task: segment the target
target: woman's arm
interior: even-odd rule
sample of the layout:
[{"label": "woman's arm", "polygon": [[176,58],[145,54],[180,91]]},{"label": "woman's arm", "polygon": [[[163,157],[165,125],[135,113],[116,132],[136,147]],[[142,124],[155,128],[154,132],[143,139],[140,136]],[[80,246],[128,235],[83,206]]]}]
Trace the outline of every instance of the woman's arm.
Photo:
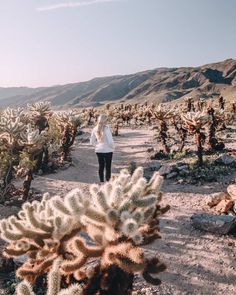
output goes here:
[{"label": "woman's arm", "polygon": [[95,134],[95,132],[93,129],[91,135],[90,140],[90,144],[94,146],[96,145],[97,141]]},{"label": "woman's arm", "polygon": [[107,126],[107,130],[106,131],[108,132],[106,132],[108,144],[113,150],[115,147],[115,146],[113,138],[112,133],[109,126]]}]

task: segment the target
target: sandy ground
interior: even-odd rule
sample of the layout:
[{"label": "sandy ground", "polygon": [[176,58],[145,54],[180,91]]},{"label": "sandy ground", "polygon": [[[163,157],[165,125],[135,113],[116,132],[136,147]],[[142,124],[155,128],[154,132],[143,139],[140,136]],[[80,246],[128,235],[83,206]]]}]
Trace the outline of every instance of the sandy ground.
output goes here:
[{"label": "sandy ground", "polygon": [[[210,192],[222,191],[226,188],[226,184],[216,183],[209,184],[199,187],[195,186],[177,185],[170,181],[165,181],[163,189],[164,193],[163,203],[170,204],[171,210],[162,218],[161,225],[162,239],[146,247],[146,251],[151,254],[158,254],[167,265],[167,271],[161,274],[162,285],[157,287],[146,285],[142,280],[137,278],[136,285],[141,290],[139,294],[146,294],[143,288],[149,288],[149,294],[175,295],[180,294],[212,295],[217,294],[231,295],[236,294],[236,242],[234,236],[219,236],[206,233],[195,230],[191,225],[190,218],[193,213],[206,210],[206,199]],[[98,181],[97,168],[97,159],[93,149],[87,142],[83,143],[77,142],[73,152],[73,166],[66,170],[57,173],[44,176],[37,176],[32,184],[32,187],[43,192],[48,192],[55,194],[63,195],[68,191],[78,186],[86,192],[88,185]],[[127,129],[122,131],[120,136],[115,138],[116,150],[114,154],[113,167],[113,173],[117,173],[121,168],[126,167],[129,162],[133,161],[145,166],[148,162],[146,151],[151,143],[151,131],[142,129],[132,130]]]}]

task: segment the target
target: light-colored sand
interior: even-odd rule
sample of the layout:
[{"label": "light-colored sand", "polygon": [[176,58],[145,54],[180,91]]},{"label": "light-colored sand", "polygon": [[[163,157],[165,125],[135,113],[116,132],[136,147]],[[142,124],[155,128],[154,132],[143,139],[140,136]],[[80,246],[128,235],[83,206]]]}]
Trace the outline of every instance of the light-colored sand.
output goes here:
[{"label": "light-colored sand", "polygon": [[[149,294],[175,295],[180,294],[212,295],[217,294],[231,295],[236,294],[236,245],[234,237],[224,237],[201,232],[196,230],[191,226],[190,217],[193,213],[202,211],[206,208],[205,203],[209,192],[219,191],[227,186],[220,184],[211,184],[200,187],[175,185],[174,182],[165,182],[163,189],[165,193],[163,202],[171,205],[171,209],[161,221],[161,225],[162,239],[146,247],[146,251],[151,254],[158,254],[167,265],[168,269],[160,275],[162,282],[161,287],[151,287]],[[68,169],[57,173],[44,176],[37,176],[32,184],[32,187],[43,192],[48,192],[61,195],[73,188],[79,187],[86,192],[88,184],[98,182],[97,167],[97,159],[92,147],[87,143],[76,144],[73,154],[73,161],[74,165]],[[149,145],[151,134],[150,130],[143,130],[125,130],[121,132],[121,136],[115,138],[116,146],[116,152],[114,153],[113,172],[116,173],[131,161],[135,161],[139,164],[146,165],[147,158],[146,151]],[[148,286],[142,280],[137,279],[137,286],[141,289]]]}]

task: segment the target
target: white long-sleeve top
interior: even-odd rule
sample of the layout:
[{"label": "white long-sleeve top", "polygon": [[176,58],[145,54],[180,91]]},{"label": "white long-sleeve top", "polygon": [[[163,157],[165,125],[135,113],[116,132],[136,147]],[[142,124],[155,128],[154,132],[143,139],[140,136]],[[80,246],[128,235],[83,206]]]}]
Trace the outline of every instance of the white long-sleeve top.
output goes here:
[{"label": "white long-sleeve top", "polygon": [[115,147],[114,142],[110,128],[107,124],[104,128],[103,133],[103,135],[101,140],[99,143],[96,134],[97,127],[95,127],[92,131],[90,139],[90,144],[94,146],[95,146],[95,152],[98,153],[106,153],[113,152]]}]

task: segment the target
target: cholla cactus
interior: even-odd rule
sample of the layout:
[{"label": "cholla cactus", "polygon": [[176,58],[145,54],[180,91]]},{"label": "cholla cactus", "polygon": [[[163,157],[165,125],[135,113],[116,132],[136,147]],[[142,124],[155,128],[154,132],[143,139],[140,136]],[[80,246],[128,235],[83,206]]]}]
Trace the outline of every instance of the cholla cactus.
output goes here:
[{"label": "cholla cactus", "polygon": [[[25,131],[21,133],[21,138],[18,143],[22,146],[21,161],[19,163],[18,169],[23,170],[21,169],[26,169],[26,173],[25,180],[24,180],[22,192],[23,192],[23,198],[25,201],[28,197],[29,192],[32,180],[33,180],[33,172],[34,168],[36,165],[38,156],[43,152],[44,145],[45,145],[47,140],[47,136],[45,130],[40,133],[39,129],[33,128],[29,123]],[[23,154],[24,156],[23,158],[22,156]]]},{"label": "cholla cactus", "polygon": [[29,123],[24,131],[25,132],[21,132],[19,142],[20,144],[28,147],[32,147],[41,146],[43,145],[46,138],[46,134],[45,132],[40,133],[39,129],[35,128],[32,127]]},{"label": "cholla cactus", "polygon": [[22,108],[14,108],[16,109],[10,108],[5,109],[2,113],[1,116],[9,119],[13,119],[13,120],[17,118],[18,118],[22,119],[25,115],[24,113],[24,109]]},{"label": "cholla cactus", "polygon": [[231,111],[233,114],[235,118],[236,112],[236,104],[234,101],[231,105]]},{"label": "cholla cactus", "polygon": [[80,113],[80,117],[83,122],[84,127],[85,126],[89,126],[92,122],[94,123],[97,119],[99,115],[99,111],[97,109],[93,108],[89,108],[87,109],[83,109]]},{"label": "cholla cactus", "polygon": [[184,126],[183,121],[179,112],[180,111],[176,112],[172,119],[172,124],[173,122],[174,128],[175,128],[180,139],[180,143],[179,152],[182,152],[184,148],[186,141],[188,132],[186,127]]},{"label": "cholla cactus", "polygon": [[206,108],[207,104],[205,99],[203,98],[199,98],[199,100],[197,102],[198,111],[202,111]]},{"label": "cholla cactus", "polygon": [[10,145],[11,145],[16,142],[16,141],[19,137],[21,132],[25,130],[25,124],[24,124],[22,119],[24,118],[23,109],[17,108],[19,109],[12,109],[8,108],[1,114],[0,121],[0,138],[5,139],[6,139],[9,144]]},{"label": "cholla cactus", "polygon": [[0,201],[4,202],[6,195],[9,191],[10,185],[14,175],[14,165],[18,165],[18,158],[22,148],[19,143],[21,137],[21,133],[25,130],[24,117],[23,109],[17,108],[19,109],[12,109],[8,108],[1,113],[0,122],[0,159],[1,157],[0,174],[2,179],[3,185],[1,185]]},{"label": "cholla cactus", "polygon": [[124,126],[123,125],[123,122],[121,118],[120,119],[114,118],[111,123],[112,123],[112,133],[114,136],[118,136],[119,135],[119,131],[120,127]]},{"label": "cholla cactus", "polygon": [[17,276],[30,281],[34,281],[37,276],[45,272],[52,264],[55,259],[61,255],[62,257],[66,257],[66,250],[65,246],[66,242],[78,233],[82,225],[80,221],[82,214],[86,207],[82,198],[82,194],[78,191],[73,191],[65,197],[64,202],[57,196],[50,198],[49,194],[45,194],[41,202],[35,201],[31,204],[26,202],[22,207],[22,209],[18,214],[18,218],[13,216],[0,222],[1,234],[1,238],[9,243],[4,252],[5,256],[15,257],[25,255],[27,255],[29,259],[17,270]]},{"label": "cholla cactus", "polygon": [[209,122],[210,118],[209,115],[203,112],[189,112],[186,114],[182,114],[182,118],[185,126],[191,134],[195,136],[197,145],[197,149],[198,163],[201,166],[203,163],[203,145],[205,141],[206,136],[203,132],[204,128],[206,127]]},{"label": "cholla cactus", "polygon": [[77,129],[81,124],[81,115],[74,111],[70,111],[68,112],[59,112],[54,115],[56,121],[61,130],[62,137],[61,141],[62,151],[62,161],[66,161],[68,158],[69,152],[71,147],[74,143],[75,137],[76,137]]},{"label": "cholla cactus", "polygon": [[54,153],[58,152],[60,149],[60,145],[55,142],[51,143],[49,143],[48,146],[48,153],[50,157],[53,153]]},{"label": "cholla cactus", "polygon": [[153,116],[157,119],[159,124],[158,125],[160,124],[160,128],[159,132],[158,137],[160,137],[165,153],[169,154],[170,153],[170,149],[167,143],[168,135],[168,128],[167,121],[172,118],[173,118],[174,114],[173,109],[167,110],[162,106],[160,104],[156,109],[152,111]]},{"label": "cholla cactus", "polygon": [[160,201],[161,195],[156,195],[160,188],[163,180],[162,177],[155,174],[148,184],[143,177],[143,171],[141,167],[135,170],[134,174],[131,177],[127,170],[122,170],[118,178],[113,181],[106,184],[100,188],[94,184],[91,188],[90,191],[93,197],[94,205],[94,210],[97,212],[101,212],[100,220],[93,220],[93,217],[88,218],[87,222],[97,224],[101,226],[105,225],[102,237],[105,244],[117,239],[120,237],[125,236],[137,244],[142,244],[143,241],[143,237],[139,229],[143,224],[147,224],[150,217],[155,210],[157,203]]},{"label": "cholla cactus", "polygon": [[26,105],[28,106],[28,109],[32,116],[37,117],[46,117],[50,116],[52,112],[51,111],[51,103],[47,101],[39,101],[41,102],[37,102],[31,105],[30,104]]},{"label": "cholla cactus", "polygon": [[54,114],[54,116],[59,124],[63,125],[64,126],[66,124],[70,124],[77,127],[81,124],[80,117],[80,115],[74,110],[69,110],[71,111],[58,112]]},{"label": "cholla cactus", "polygon": [[[134,273],[140,273],[148,282],[159,284],[160,280],[152,275],[165,269],[165,265],[156,258],[147,259],[143,250],[140,246],[151,242],[160,237],[159,216],[166,212],[170,207],[161,208],[160,204],[161,196],[160,189],[163,179],[159,174],[155,173],[148,183],[143,177],[143,170],[139,166],[131,176],[125,169],[121,171],[120,175],[102,186],[94,185],[90,187],[90,196],[86,196],[78,189],[72,191],[66,195],[64,200],[57,196],[50,198],[46,194],[41,202],[35,201],[31,204],[25,203],[17,218],[13,216],[1,221],[1,238],[9,243],[3,252],[7,257],[27,255],[28,259],[17,271],[17,276],[32,281],[39,275],[49,270],[56,258],[61,258],[60,274],[68,278],[73,275],[75,279],[84,281],[84,294],[130,294]],[[87,245],[86,240],[76,234],[84,230],[94,242],[94,246]],[[86,267],[86,263],[93,258],[98,259],[98,263],[89,271]]]},{"label": "cholla cactus", "polygon": [[223,97],[224,96],[220,96],[218,100],[220,109],[224,110],[225,105],[225,101]]},{"label": "cholla cactus", "polygon": [[[62,260],[58,259],[54,261],[52,268],[48,274],[48,281],[47,279],[48,284],[47,291],[46,295],[78,295],[82,294],[83,289],[81,285],[77,284],[74,284],[69,287],[65,289],[61,289],[60,285],[61,281],[61,276],[59,268],[60,266],[61,261]],[[38,295],[33,292],[31,284],[27,281],[24,281],[17,285],[16,291],[16,295]]]},{"label": "cholla cactus", "polygon": [[186,107],[186,111],[189,112],[195,112],[194,102],[192,97],[189,97],[185,98]]},{"label": "cholla cactus", "polygon": [[[38,129],[39,133],[47,131],[48,133],[49,129],[49,120],[52,114],[50,102],[45,101],[41,101],[33,104],[32,105],[28,104],[28,110],[27,114],[29,119],[29,122],[32,124]],[[45,142],[41,151],[37,158],[35,169],[37,171],[42,170],[43,172],[47,171],[48,167],[47,168],[48,160],[48,146],[46,142]],[[51,140],[48,135],[48,142],[51,143]]]},{"label": "cholla cactus", "polygon": [[225,123],[225,115],[224,110],[218,109],[214,109],[213,107],[209,107],[211,108],[208,108],[208,114],[210,115],[211,121],[210,119],[209,130],[209,144],[212,150],[222,150],[224,147],[225,146],[223,142],[218,142],[218,141],[216,137],[216,133],[220,126],[220,125]]}]

